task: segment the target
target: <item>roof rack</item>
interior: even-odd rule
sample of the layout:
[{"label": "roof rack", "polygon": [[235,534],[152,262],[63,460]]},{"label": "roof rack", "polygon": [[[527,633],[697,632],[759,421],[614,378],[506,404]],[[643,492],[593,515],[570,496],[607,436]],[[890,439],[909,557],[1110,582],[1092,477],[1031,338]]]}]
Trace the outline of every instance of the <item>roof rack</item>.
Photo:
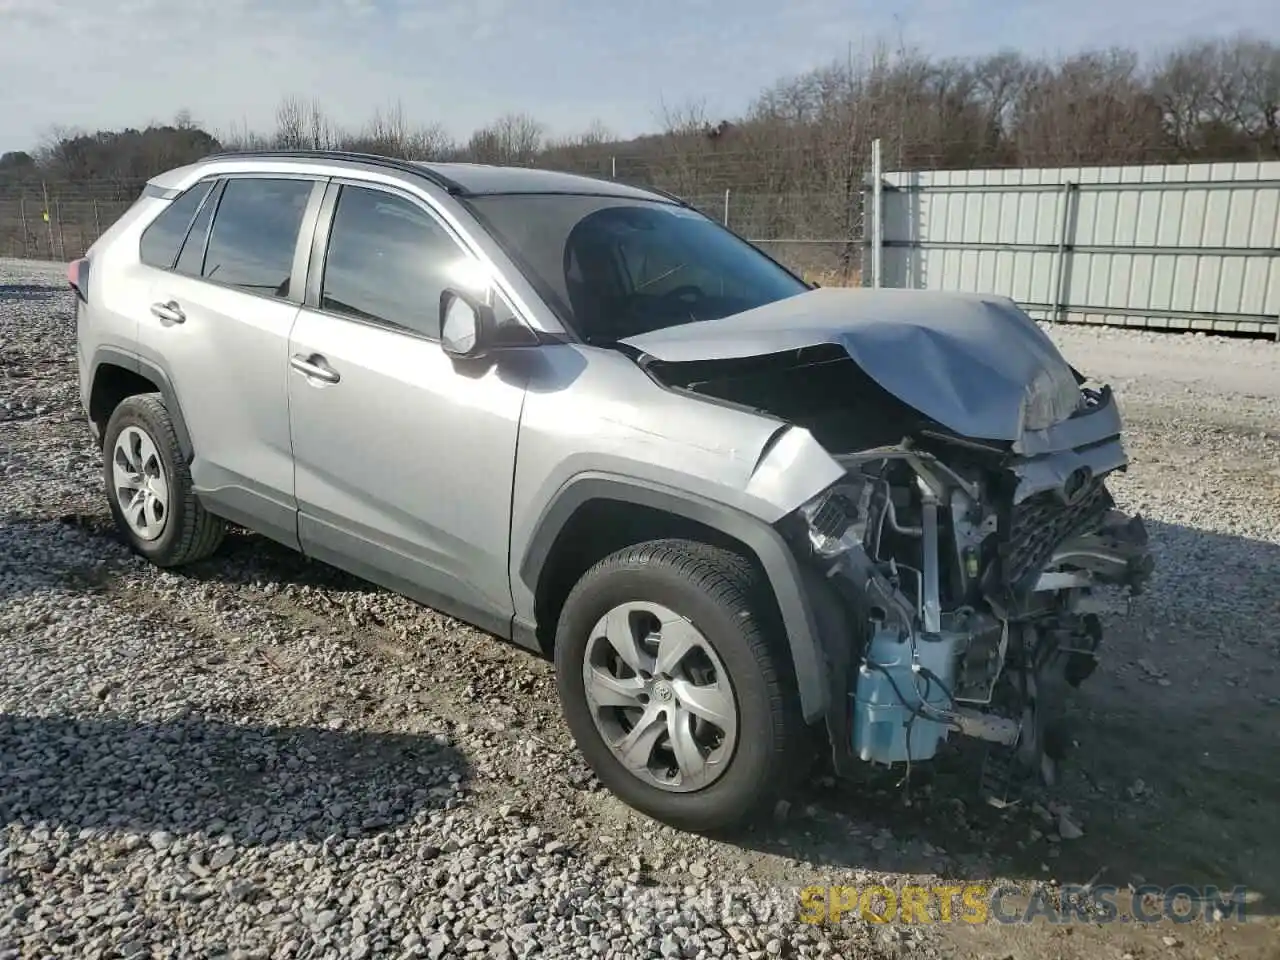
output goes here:
[{"label": "roof rack", "polygon": [[692,208],[692,205],[685,199],[677,195],[662,189],[652,186],[635,184],[634,187],[657,195],[669,200],[678,205],[688,208]]},{"label": "roof rack", "polygon": [[374,154],[336,150],[288,150],[225,151],[206,156],[200,162],[229,159],[303,159],[356,162],[379,166],[421,176],[452,194],[462,195],[467,192],[460,184],[434,170],[422,163]]}]

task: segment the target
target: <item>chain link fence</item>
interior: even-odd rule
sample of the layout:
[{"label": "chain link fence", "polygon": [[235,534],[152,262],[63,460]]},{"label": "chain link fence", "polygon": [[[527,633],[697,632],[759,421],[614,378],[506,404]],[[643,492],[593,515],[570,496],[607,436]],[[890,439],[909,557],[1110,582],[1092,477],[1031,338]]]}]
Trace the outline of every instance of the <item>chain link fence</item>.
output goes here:
[{"label": "chain link fence", "polygon": [[29,181],[17,183],[0,183],[0,256],[13,258],[68,261],[82,255],[97,238],[132,205],[141,192],[145,182],[129,183],[97,181],[66,182],[46,181]]},{"label": "chain link fence", "polygon": [[718,195],[695,195],[682,198],[704,214],[722,223],[772,256],[809,279],[828,285],[857,285],[861,282],[864,242],[863,219],[864,204],[861,191],[850,198],[818,193],[766,193],[731,188]]},{"label": "chain link fence", "polygon": [[[706,215],[722,223],[807,279],[827,285],[858,285],[863,277],[864,227],[867,189],[860,184],[854,192],[773,192],[748,185],[727,187],[714,193],[681,191],[663,178],[638,170],[617,179],[674,192]],[[47,180],[0,184],[0,257],[66,261],[79,257],[138,197],[145,182],[91,181],[64,182]],[[679,179],[697,179],[696,168]]]}]

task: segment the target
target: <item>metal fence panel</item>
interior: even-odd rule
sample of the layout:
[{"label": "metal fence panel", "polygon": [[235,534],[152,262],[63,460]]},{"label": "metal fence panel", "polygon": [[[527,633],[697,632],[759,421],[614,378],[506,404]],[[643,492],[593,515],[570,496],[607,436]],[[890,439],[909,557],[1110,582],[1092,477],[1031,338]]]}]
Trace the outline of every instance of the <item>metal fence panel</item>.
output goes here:
[{"label": "metal fence panel", "polygon": [[1038,319],[1174,329],[1280,334],[1280,162],[1112,167],[911,172],[885,174],[884,268],[886,285],[994,293],[1013,297]]}]

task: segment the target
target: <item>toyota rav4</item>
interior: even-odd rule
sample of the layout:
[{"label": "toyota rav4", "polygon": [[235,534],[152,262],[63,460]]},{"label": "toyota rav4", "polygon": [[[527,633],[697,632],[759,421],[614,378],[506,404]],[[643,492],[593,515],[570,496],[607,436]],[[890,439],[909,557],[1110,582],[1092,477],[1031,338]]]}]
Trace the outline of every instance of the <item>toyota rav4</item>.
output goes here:
[{"label": "toyota rav4", "polygon": [[109,509],[134,551],[166,568],[213,554],[228,523],[240,525],[552,658],[566,725],[601,782],[637,810],[687,830],[733,827],[760,812],[803,775],[819,744],[839,775],[869,764],[924,763],[954,737],[983,741],[983,788],[999,794],[1023,777],[1052,778],[1067,741],[1062,696],[1095,668],[1102,610],[1114,593],[1139,590],[1151,567],[1142,520],[1117,511],[1104,480],[1127,463],[1114,396],[1075,372],[1037,325],[1009,299],[922,291],[815,289],[739,237],[667,194],[569,174],[464,164],[420,164],[352,153],[225,154],[154,177],[136,203],[68,272],[76,295],[81,399],[102,452]]}]

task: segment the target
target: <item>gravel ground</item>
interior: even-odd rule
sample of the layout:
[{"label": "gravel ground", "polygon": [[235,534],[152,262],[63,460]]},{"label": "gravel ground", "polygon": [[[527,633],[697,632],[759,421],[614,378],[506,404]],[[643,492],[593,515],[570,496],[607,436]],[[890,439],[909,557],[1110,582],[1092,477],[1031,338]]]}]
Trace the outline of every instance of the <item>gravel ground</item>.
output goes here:
[{"label": "gravel ground", "polygon": [[[115,538],[76,393],[72,307],[59,266],[0,261],[0,711],[0,957],[725,957],[1263,957],[1276,955],[1280,777],[1280,347],[1253,342],[1083,329],[1053,330],[1072,362],[1117,384],[1130,422],[1134,468],[1114,484],[1118,499],[1148,516],[1162,565],[1150,593],[1110,627],[1103,666],[1080,699],[1080,749],[1059,793],[1002,812],[975,804],[969,768],[945,761],[902,785],[897,771],[849,787],[820,776],[771,822],[730,843],[679,834],[634,815],[601,789],[576,755],[559,718],[549,665],[490,637],[246,533],[233,533],[216,558],[180,573],[162,573],[131,556]],[[889,927],[855,920],[821,928],[796,923],[799,887],[957,880],[1249,885],[1249,924]]]}]

